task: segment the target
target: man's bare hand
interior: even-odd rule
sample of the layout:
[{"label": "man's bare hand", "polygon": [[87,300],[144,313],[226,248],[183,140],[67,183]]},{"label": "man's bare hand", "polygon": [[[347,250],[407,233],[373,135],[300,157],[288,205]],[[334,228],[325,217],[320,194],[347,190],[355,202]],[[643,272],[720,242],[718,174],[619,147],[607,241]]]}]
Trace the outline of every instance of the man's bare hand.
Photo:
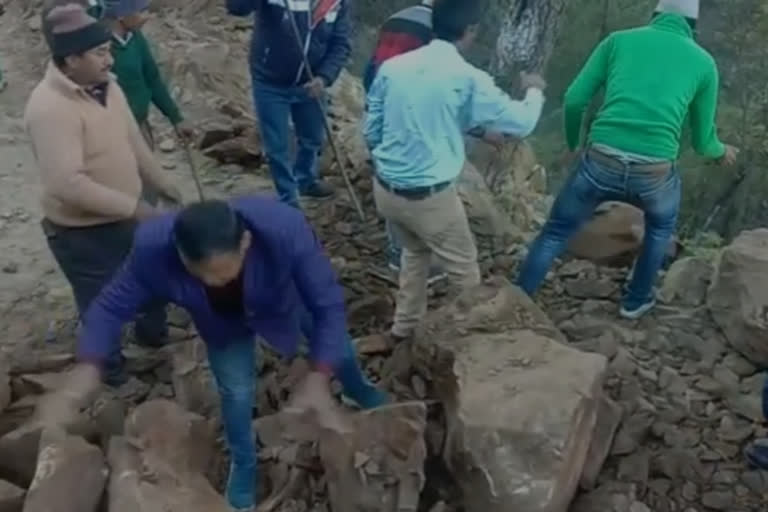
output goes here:
[{"label": "man's bare hand", "polygon": [[325,93],[326,85],[324,79],[318,76],[316,76],[304,85],[304,87],[310,97],[318,99],[322,97]]},{"label": "man's bare hand", "polygon": [[296,412],[313,414],[321,427],[338,432],[348,432],[351,428],[344,419],[343,412],[332,396],[330,386],[330,376],[320,372],[310,372],[298,385],[294,391],[292,398],[287,408]]},{"label": "man's bare hand", "polygon": [[491,132],[487,132],[483,135],[482,139],[485,143],[498,149],[509,139],[504,134]]},{"label": "man's bare hand", "polygon": [[79,364],[68,375],[61,389],[46,395],[38,402],[35,418],[41,425],[51,425],[66,426],[74,424],[82,408],[87,406],[93,395],[100,385],[99,371],[96,366],[88,364]]},{"label": "man's bare hand", "polygon": [[162,213],[160,209],[151,205],[142,199],[138,201],[134,214],[134,218],[139,221],[143,221],[156,216]]},{"label": "man's bare hand", "polygon": [[175,134],[183,141],[181,142],[187,143],[193,139],[195,135],[195,131],[193,126],[188,121],[184,120],[174,126]]},{"label": "man's bare hand", "polygon": [[734,146],[726,144],[725,147],[725,152],[723,156],[718,160],[719,163],[724,165],[731,166],[735,164],[740,153],[740,149]]},{"label": "man's bare hand", "polygon": [[528,73],[524,71],[520,73],[521,87],[525,90],[532,88],[538,89],[544,91],[547,87],[547,83],[542,76],[537,73]]}]

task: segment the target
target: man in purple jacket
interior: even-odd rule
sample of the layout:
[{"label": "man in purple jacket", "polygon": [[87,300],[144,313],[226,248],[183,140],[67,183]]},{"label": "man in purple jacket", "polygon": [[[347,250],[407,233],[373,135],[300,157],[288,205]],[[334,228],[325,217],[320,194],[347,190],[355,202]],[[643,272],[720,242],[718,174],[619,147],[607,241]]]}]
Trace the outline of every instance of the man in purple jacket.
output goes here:
[{"label": "man in purple jacket", "polygon": [[[325,198],[333,194],[333,189],[318,178],[317,159],[324,139],[324,124],[321,106],[326,89],[337,79],[350,54],[349,0],[225,0],[228,13],[237,16],[248,16],[256,14],[250,52],[250,67],[253,85],[254,102],[268,161],[275,186],[281,200],[294,206],[299,207],[298,196]],[[293,121],[297,142],[296,158],[292,163],[289,118]],[[302,48],[311,68],[312,79],[304,63]],[[300,45],[293,27],[294,20],[299,33]]]},{"label": "man in purple jacket", "polygon": [[222,416],[232,459],[226,497],[235,510],[249,510],[254,504],[254,485],[256,478],[256,455],[251,423],[254,403],[254,337],[259,334],[286,357],[296,356],[300,335],[307,337],[312,371],[294,393],[293,406],[315,410],[322,424],[332,426],[338,422],[330,389],[330,376],[335,375],[341,382],[344,394],[365,409],[384,404],[386,397],[362,375],[346,326],[343,291],[316,235],[300,211],[267,198],[249,197],[226,202],[208,201],[192,205],[178,213],[167,214],[142,224],[137,232],[132,253],[115,279],[107,286],[86,313],[77,352],[79,363],[65,389],[47,398],[39,409],[42,422],[62,422],[88,399],[99,384],[99,368],[119,341],[121,328],[145,303],[159,298],[187,309],[206,344],[209,361],[221,398]]}]

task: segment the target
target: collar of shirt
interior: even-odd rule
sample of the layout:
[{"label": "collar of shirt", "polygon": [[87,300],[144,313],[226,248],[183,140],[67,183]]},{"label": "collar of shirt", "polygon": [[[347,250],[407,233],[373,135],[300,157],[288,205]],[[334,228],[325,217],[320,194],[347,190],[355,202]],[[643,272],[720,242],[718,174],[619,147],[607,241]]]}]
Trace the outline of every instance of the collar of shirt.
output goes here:
[{"label": "collar of shirt", "polygon": [[[51,61],[48,66],[44,80],[45,80],[53,87],[67,96],[93,99],[92,90],[94,86],[83,86],[74,82],[67,76]],[[110,74],[109,81],[104,84],[100,84],[94,87],[103,87],[105,96],[110,84],[114,81],[114,75]]]},{"label": "collar of shirt", "polygon": [[428,45],[430,52],[439,55],[446,57],[458,57],[464,60],[455,44],[444,40],[438,39],[433,39]]},{"label": "collar of shirt", "polygon": [[121,46],[126,46],[131,40],[133,36],[133,32],[129,31],[123,36],[120,35],[116,33],[113,33],[113,40]]}]

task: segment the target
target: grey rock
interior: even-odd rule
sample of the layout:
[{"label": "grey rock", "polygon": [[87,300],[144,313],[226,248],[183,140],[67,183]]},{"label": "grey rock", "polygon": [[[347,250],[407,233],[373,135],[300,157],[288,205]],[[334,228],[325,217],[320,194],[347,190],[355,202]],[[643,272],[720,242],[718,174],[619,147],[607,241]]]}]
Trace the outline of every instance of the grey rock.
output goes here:
[{"label": "grey rock", "polygon": [[740,422],[728,416],[724,416],[721,420],[718,430],[718,438],[726,442],[741,444],[754,434],[754,428],[752,424]]},{"label": "grey rock", "polygon": [[768,471],[755,470],[746,472],[741,475],[741,481],[749,488],[751,492],[758,496],[763,497],[768,494]]},{"label": "grey rock", "polygon": [[704,303],[707,290],[714,272],[714,267],[707,259],[694,257],[680,258],[672,264],[665,275],[659,294],[660,300],[665,303],[677,303],[684,306],[696,307]]},{"label": "grey rock", "polygon": [[600,472],[609,454],[622,418],[622,408],[608,397],[603,395],[600,402],[597,415],[597,420],[587,456],[581,476],[580,485],[582,489],[591,490],[596,486]]},{"label": "grey rock", "polygon": [[715,472],[712,478],[712,485],[722,485],[731,486],[738,482],[738,475],[734,471],[726,470],[723,470]]},{"label": "grey rock", "polygon": [[23,507],[25,493],[24,489],[18,487],[10,483],[0,480],[0,512],[21,512]]},{"label": "grey rock", "polygon": [[632,453],[637,450],[640,445],[645,439],[649,431],[655,420],[655,415],[647,411],[640,411],[634,414],[623,423],[615,439],[613,448],[611,452],[614,455],[626,455]]},{"label": "grey rock", "polygon": [[652,512],[650,508],[642,502],[636,501],[630,506],[629,512]]},{"label": "grey rock", "polygon": [[653,475],[662,475],[671,480],[685,479],[698,484],[704,484],[709,478],[711,473],[702,463],[691,450],[683,449],[674,449],[659,453],[652,461],[651,470]]},{"label": "grey rock", "polygon": [[620,461],[617,473],[618,480],[623,482],[636,484],[639,495],[644,495],[647,487],[650,470],[650,456],[648,452],[644,451],[639,451],[624,458]]},{"label": "grey rock", "polygon": [[630,512],[630,508],[636,500],[636,490],[634,484],[629,484],[617,482],[607,482],[599,487],[595,490],[578,496],[568,512]]},{"label": "grey rock", "polygon": [[648,489],[655,494],[662,496],[666,496],[670,491],[672,487],[672,483],[670,480],[662,478],[657,478],[649,481],[648,485]]},{"label": "grey rock", "polygon": [[636,372],[637,366],[629,352],[623,348],[618,348],[616,355],[609,365],[608,369],[610,373],[616,375],[627,378],[632,376]]},{"label": "grey rock", "polygon": [[762,402],[761,395],[750,395],[739,394],[735,395],[730,395],[726,397],[726,403],[733,413],[756,423],[760,423],[764,420],[762,408]]},{"label": "grey rock", "polygon": [[722,384],[718,381],[713,378],[706,376],[702,376],[697,379],[695,383],[695,387],[700,390],[706,393],[717,394],[721,393],[724,389]]},{"label": "grey rock", "polygon": [[681,495],[686,501],[693,502],[698,498],[699,494],[698,486],[692,482],[686,482],[683,486],[681,490]]},{"label": "grey rock", "polygon": [[735,353],[728,353],[723,360],[723,364],[741,378],[752,376],[757,372],[757,368],[745,358]]},{"label": "grey rock", "polygon": [[734,494],[729,491],[710,491],[704,493],[702,496],[702,504],[706,507],[715,510],[730,510],[734,501]]},{"label": "grey rock", "polygon": [[681,377],[675,369],[665,366],[660,370],[658,384],[660,389],[664,391],[666,394],[673,395],[683,395],[688,388],[689,387],[684,378]]},{"label": "grey rock", "polygon": [[718,364],[713,371],[713,377],[722,385],[725,392],[728,393],[736,393],[739,389],[739,376],[726,366],[722,364]]}]

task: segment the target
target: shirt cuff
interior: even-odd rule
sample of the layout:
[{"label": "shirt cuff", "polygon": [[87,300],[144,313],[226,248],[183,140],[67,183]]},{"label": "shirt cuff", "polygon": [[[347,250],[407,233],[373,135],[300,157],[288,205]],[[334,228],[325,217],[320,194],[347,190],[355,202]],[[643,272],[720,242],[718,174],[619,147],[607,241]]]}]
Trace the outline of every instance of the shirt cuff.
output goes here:
[{"label": "shirt cuff", "polygon": [[545,99],[543,91],[540,89],[531,87],[526,90],[526,93],[524,101],[527,102],[538,102],[543,104]]}]

